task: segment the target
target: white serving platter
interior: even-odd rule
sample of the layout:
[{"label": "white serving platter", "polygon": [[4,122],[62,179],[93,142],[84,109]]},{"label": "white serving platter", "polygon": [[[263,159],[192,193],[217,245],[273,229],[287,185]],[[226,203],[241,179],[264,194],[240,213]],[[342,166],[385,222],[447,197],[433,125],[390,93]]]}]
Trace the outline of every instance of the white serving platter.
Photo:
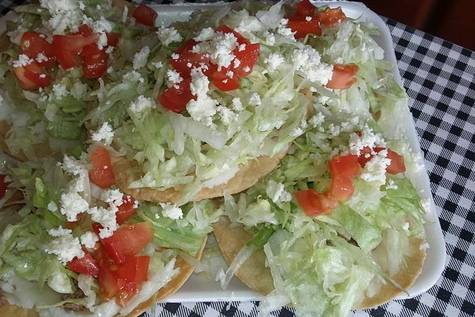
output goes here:
[{"label": "white serving platter", "polygon": [[[428,205],[427,221],[425,228],[428,243],[427,256],[421,273],[411,288],[405,293],[400,295],[396,299],[404,299],[416,296],[426,291],[434,285],[440,277],[445,265],[445,244],[438,218],[439,213],[432,197],[427,169],[423,167],[413,171],[408,171],[408,176],[419,191],[422,198]],[[262,299],[262,295],[251,290],[236,278],[232,280],[226,290],[221,289],[218,283],[194,273],[180,290],[166,299],[166,302],[230,301],[245,301]],[[392,39],[387,25],[377,14],[370,10],[362,3],[339,1],[311,1],[317,6],[323,5],[333,7],[340,6],[347,16],[371,23],[379,29],[380,35],[374,37],[375,41],[385,50],[385,57],[394,67],[394,76],[397,82],[402,86],[402,80],[397,68],[397,64]],[[186,21],[194,10],[218,9],[229,4],[222,3],[165,5],[157,5],[153,6],[159,13],[165,25],[175,21]],[[401,114],[401,120],[394,120],[398,126],[396,130],[406,138],[412,151],[417,155],[422,156],[419,144],[419,138],[415,129],[413,118],[407,106]]]},{"label": "white serving platter", "polygon": [[[398,299],[410,298],[425,292],[437,282],[445,266],[445,243],[438,220],[438,211],[433,201],[426,167],[411,171],[408,171],[408,175],[428,205],[427,220],[425,227],[428,245],[427,255],[422,272],[412,287],[405,294],[399,295]],[[230,301],[245,301],[261,299],[261,295],[249,289],[234,277],[226,290],[222,290],[217,282],[207,279],[201,275],[193,274],[180,290],[165,300],[167,302]],[[339,1],[311,1],[318,6],[324,5],[332,7],[340,6],[347,16],[371,23],[379,29],[380,35],[373,38],[385,50],[385,59],[394,65],[394,76],[398,83],[402,85],[402,81],[398,71],[392,39],[388,27],[380,17],[361,3]],[[208,9],[218,9],[229,4],[223,3],[207,4],[153,5],[159,13],[163,24],[168,24],[175,21],[186,21],[193,11]],[[413,152],[417,155],[422,155],[419,145],[419,140],[409,108],[405,107],[401,112],[399,120],[393,120],[398,125],[394,129],[406,137]],[[4,32],[6,20],[13,17],[10,13],[0,19],[0,34]]]}]

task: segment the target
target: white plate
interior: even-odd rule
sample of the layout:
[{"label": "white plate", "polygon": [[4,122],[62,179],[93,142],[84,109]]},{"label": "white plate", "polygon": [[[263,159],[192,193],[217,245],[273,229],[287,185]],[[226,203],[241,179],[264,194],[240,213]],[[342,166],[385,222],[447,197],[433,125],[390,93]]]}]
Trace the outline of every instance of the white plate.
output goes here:
[{"label": "white plate", "polygon": [[[421,197],[430,204],[425,227],[426,235],[429,246],[422,272],[408,292],[397,297],[399,299],[410,298],[425,292],[437,282],[445,266],[445,243],[437,217],[439,213],[433,201],[426,167],[408,173],[413,183],[420,192]],[[165,300],[167,302],[229,301],[238,301],[259,300],[261,295],[248,289],[245,285],[234,277],[226,290],[222,290],[217,283],[194,273],[180,290]],[[385,59],[394,65],[394,77],[401,86],[402,81],[398,71],[392,39],[386,23],[375,13],[367,8],[364,4],[351,2],[324,1],[326,2],[311,1],[317,5],[336,6],[341,6],[347,16],[374,24],[380,30],[380,35],[373,39],[385,50]],[[185,21],[193,11],[203,9],[218,9],[228,4],[222,3],[214,4],[155,5],[154,8],[160,13],[160,17],[164,18],[163,23],[168,24],[173,21]],[[398,121],[399,129],[407,139],[412,150],[418,155],[422,155],[419,145],[419,140],[409,108],[405,107],[402,116],[403,120]]]},{"label": "white plate", "polygon": [[[420,192],[423,199],[429,203],[429,210],[425,227],[428,245],[427,256],[422,272],[413,286],[409,289],[407,294],[400,295],[398,299],[410,298],[425,292],[437,282],[445,266],[445,245],[441,229],[437,217],[438,213],[431,194],[429,179],[425,168],[408,173],[415,186]],[[194,274],[178,292],[167,298],[166,302],[228,301],[236,301],[259,300],[262,296],[249,289],[234,277],[226,290],[222,290],[217,283]],[[393,44],[389,30],[383,20],[361,3],[328,1],[323,2],[311,1],[318,5],[341,6],[347,16],[372,23],[380,30],[380,35],[374,39],[385,50],[385,58],[394,65],[397,70]],[[227,4],[224,3],[208,4],[154,5],[166,25],[175,20],[185,21],[193,11],[201,9],[219,9]],[[398,120],[398,128],[407,139],[414,153],[421,155],[418,136],[415,129],[412,116],[406,106],[402,114],[403,120]],[[0,18],[0,35],[4,30],[6,20],[10,15]],[[400,74],[395,70],[394,76],[398,83],[402,85]]]}]

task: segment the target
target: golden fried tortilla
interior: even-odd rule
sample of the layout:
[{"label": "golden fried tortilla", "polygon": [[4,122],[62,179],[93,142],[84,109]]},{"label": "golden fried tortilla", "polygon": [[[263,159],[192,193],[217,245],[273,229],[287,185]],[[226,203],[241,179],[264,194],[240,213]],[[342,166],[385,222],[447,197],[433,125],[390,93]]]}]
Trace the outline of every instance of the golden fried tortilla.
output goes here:
[{"label": "golden fried tortilla", "polygon": [[[184,260],[182,257],[178,256],[175,264],[175,268],[179,268],[179,273],[153,296],[148,300],[142,303],[133,310],[127,317],[134,317],[139,316],[158,301],[162,300],[174,293],[185,283],[194,270],[194,267]],[[17,306],[3,303],[0,307],[0,316],[5,317],[35,317],[39,316],[37,312],[33,310],[24,309]],[[207,239],[207,236],[203,241],[203,243],[200,249],[197,253],[195,257],[199,261],[203,254]],[[0,299],[0,303],[2,303],[1,298]]]},{"label": "golden fried tortilla", "polygon": [[[226,183],[212,188],[204,188],[191,200],[196,201],[218,197],[222,197],[224,193],[233,194],[243,191],[257,183],[259,179],[269,173],[277,167],[281,159],[285,156],[286,152],[282,152],[272,157],[262,156],[250,161],[239,170],[235,176]],[[136,199],[155,202],[166,202],[175,203],[179,201],[182,196],[181,191],[183,187],[178,186],[174,188],[165,190],[160,190],[153,188],[143,188],[135,189],[129,188],[129,184],[142,176],[138,164],[134,161],[128,160],[122,157],[113,157],[112,163],[117,185],[121,191],[131,195]]]},{"label": "golden fried tortilla", "polygon": [[[379,306],[393,299],[400,294],[411,287],[419,275],[422,269],[426,254],[422,247],[424,240],[417,238],[410,238],[409,243],[412,247],[409,253],[405,259],[404,269],[392,276],[392,279],[401,286],[402,290],[389,283],[381,284],[377,293],[372,297],[365,297],[354,309],[367,309]],[[263,294],[267,294],[274,289],[270,270],[265,264],[265,255],[263,250],[258,250],[241,266],[236,275],[243,283],[253,290]],[[234,258],[245,244],[245,243],[253,237],[239,224],[232,224],[227,217],[222,217],[219,222],[214,224],[214,233],[220,249],[224,258],[228,265],[232,262]],[[386,266],[381,257],[377,255],[379,246],[373,253],[375,259],[386,272]]]},{"label": "golden fried tortilla", "polygon": [[[274,288],[273,279],[269,268],[265,265],[266,257],[262,249],[258,249],[243,263],[235,274],[239,279],[242,282],[251,289],[263,294],[269,294]],[[230,265],[238,253],[245,245],[248,241],[252,239],[252,235],[243,229],[245,228],[240,224],[232,224],[227,217],[221,217],[220,220],[213,225],[213,231],[223,256],[227,264]]]}]

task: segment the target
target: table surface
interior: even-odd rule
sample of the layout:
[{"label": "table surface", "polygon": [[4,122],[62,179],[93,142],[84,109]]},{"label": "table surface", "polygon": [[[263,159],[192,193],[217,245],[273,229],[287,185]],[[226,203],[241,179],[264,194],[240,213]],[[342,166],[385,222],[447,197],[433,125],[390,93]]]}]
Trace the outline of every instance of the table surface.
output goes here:
[{"label": "table surface", "polygon": [[[376,309],[353,313],[357,316],[475,316],[475,244],[474,240],[475,220],[475,53],[471,51],[397,22],[386,19],[393,38],[399,70],[403,78],[404,85],[410,98],[409,103],[424,154],[435,202],[440,210],[439,220],[443,231],[447,249],[447,266],[437,284],[427,292],[412,299],[393,301]],[[153,312],[146,313],[142,316],[197,316],[217,316],[238,317],[257,316],[257,302],[222,302],[206,303],[174,303],[158,304]],[[0,10],[4,13],[8,8],[27,1],[0,0]],[[284,308],[273,316],[293,316],[292,310]]]}]

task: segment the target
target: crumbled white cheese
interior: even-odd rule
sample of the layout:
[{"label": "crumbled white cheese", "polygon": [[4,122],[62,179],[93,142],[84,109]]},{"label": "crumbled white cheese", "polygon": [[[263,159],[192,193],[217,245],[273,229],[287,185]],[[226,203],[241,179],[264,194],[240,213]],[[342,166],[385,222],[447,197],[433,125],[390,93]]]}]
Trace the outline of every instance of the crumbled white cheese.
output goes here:
[{"label": "crumbled white cheese", "polygon": [[229,78],[233,78],[234,74],[234,72],[232,71],[228,71],[227,73],[226,71],[226,76]]},{"label": "crumbled white cheese", "polygon": [[141,75],[141,74],[134,70],[123,75],[123,81],[125,82],[127,81],[131,82],[135,82],[144,83],[144,79]]},{"label": "crumbled white cheese", "polygon": [[262,104],[261,98],[257,92],[253,92],[255,93],[252,93],[249,99],[249,104],[254,106],[258,106]]},{"label": "crumbled white cheese", "polygon": [[145,97],[141,95],[136,100],[132,102],[130,106],[130,110],[134,113],[140,113],[148,109],[150,109],[153,107],[154,103],[153,99],[148,97]]},{"label": "crumbled white cheese", "polygon": [[294,36],[296,32],[293,32],[288,26],[287,28],[288,20],[289,19],[282,19],[277,29],[277,33],[283,36],[288,39],[295,41],[295,37]]},{"label": "crumbled white cheese", "polygon": [[108,33],[112,32],[113,28],[113,24],[102,16],[97,20],[93,22],[91,26],[95,33]]},{"label": "crumbled white cheese", "polygon": [[81,197],[77,192],[70,192],[68,193],[63,193],[61,196],[61,206],[60,210],[61,214],[65,215],[68,222],[73,222],[77,220],[77,215],[84,212],[88,210],[89,206],[88,202]]},{"label": "crumbled white cheese", "polygon": [[84,165],[81,161],[67,155],[65,155],[62,163],[61,166],[64,171],[74,176],[77,176],[81,174],[85,171],[87,171]]},{"label": "crumbled white cheese", "polygon": [[273,180],[270,180],[267,185],[266,189],[266,193],[269,198],[275,203],[282,202],[287,202],[291,201],[292,197],[292,195],[287,191],[286,191],[284,186],[282,183],[278,183]]},{"label": "crumbled white cheese", "polygon": [[266,44],[270,46],[274,46],[275,44],[276,38],[275,40],[275,35],[272,33],[267,33],[265,39],[265,44]]},{"label": "crumbled white cheese", "polygon": [[238,68],[240,66],[241,62],[239,59],[235,58],[233,62],[233,66],[234,68]]},{"label": "crumbled white cheese", "polygon": [[69,95],[69,93],[64,84],[58,83],[59,84],[54,84],[52,88],[52,91],[54,98],[59,99],[60,99],[68,95]]},{"label": "crumbled white cheese", "polygon": [[341,130],[340,126],[336,125],[332,123],[330,125],[329,123],[328,130],[329,132],[332,137],[336,137],[340,135],[341,131]]},{"label": "crumbled white cheese", "polygon": [[116,220],[116,208],[110,208],[96,207],[88,209],[88,213],[91,215],[91,219],[95,222],[99,223],[103,227],[99,231],[99,237],[102,239],[109,237],[113,235],[114,231],[116,231],[118,227]]},{"label": "crumbled white cheese", "polygon": [[218,106],[217,108],[217,112],[220,116],[221,120],[222,121],[224,125],[228,125],[233,122],[237,119],[237,115],[231,110],[226,107],[222,106]]},{"label": "crumbled white cheese", "polygon": [[168,85],[171,86],[175,86],[176,88],[178,87],[177,85],[183,81],[183,79],[179,73],[175,70],[173,69],[169,69],[167,72]]},{"label": "crumbled white cheese", "polygon": [[246,50],[246,44],[244,43],[240,44],[238,47],[238,51],[241,52],[245,50]]},{"label": "crumbled white cheese", "polygon": [[312,21],[312,17],[311,16],[307,16],[306,15],[305,20],[308,22]]},{"label": "crumbled white cheese", "polygon": [[38,53],[35,59],[38,63],[47,62],[49,60],[47,56],[46,57],[43,53],[39,52],[41,53]]},{"label": "crumbled white cheese", "polygon": [[60,228],[49,230],[49,234],[55,237],[46,247],[45,250],[46,253],[56,255],[61,263],[66,264],[72,260],[76,257],[80,258],[84,256],[84,252],[81,247],[79,239],[73,236],[70,230]]},{"label": "crumbled white cheese", "polygon": [[93,249],[95,246],[95,245],[99,238],[98,237],[94,232],[88,231],[80,236],[80,240],[81,244],[85,247],[89,249]]},{"label": "crumbled white cheese", "polygon": [[244,108],[241,101],[239,97],[234,97],[232,100],[232,106],[233,110],[234,110],[238,112],[242,111]]},{"label": "crumbled white cheese", "polygon": [[175,205],[167,203],[160,203],[160,205],[162,208],[162,212],[164,216],[174,220],[180,219],[183,217],[183,213],[181,208]]},{"label": "crumbled white cheese", "polygon": [[65,229],[61,227],[57,227],[59,228],[53,229],[55,228],[48,230],[48,234],[53,237],[57,237],[66,236],[70,234],[72,234],[72,230],[68,229]]},{"label": "crumbled white cheese", "polygon": [[313,48],[309,46],[305,46],[304,48],[295,49],[293,53],[293,59],[294,65],[297,71],[299,71],[300,75],[311,82],[315,82],[325,86],[332,77],[333,71],[333,66],[329,64],[322,63],[320,54]]},{"label": "crumbled white cheese", "polygon": [[139,69],[143,67],[147,64],[147,62],[150,52],[150,48],[148,46],[144,46],[141,50],[134,55],[133,64],[134,71],[135,70]]},{"label": "crumbled white cheese", "polygon": [[99,33],[99,37],[97,43],[98,49],[100,50],[104,49],[107,45],[108,41],[106,33],[102,32],[103,33]]},{"label": "crumbled white cheese", "polygon": [[109,204],[110,206],[115,207],[119,207],[123,202],[123,194],[120,190],[116,189],[109,189],[107,190],[102,192],[101,195],[101,200]]},{"label": "crumbled white cheese", "polygon": [[17,68],[18,67],[23,67],[28,65],[32,63],[33,61],[33,59],[30,59],[27,55],[23,54],[20,54],[17,60],[13,61],[13,67]]},{"label": "crumbled white cheese", "polygon": [[111,145],[112,142],[114,138],[114,132],[111,125],[107,122],[104,122],[102,126],[95,132],[92,134],[91,139],[96,142],[101,142],[106,145]]},{"label": "crumbled white cheese", "polygon": [[236,36],[232,33],[216,32],[215,36],[209,40],[201,42],[197,44],[192,48],[192,52],[197,53],[204,54],[208,54],[212,62],[216,64],[219,70],[222,67],[229,67],[235,56],[232,51],[237,47],[238,43]]},{"label": "crumbled white cheese", "polygon": [[53,29],[55,34],[63,34],[66,29],[76,30],[79,25],[83,23],[83,15],[81,9],[77,0],[58,0],[54,1],[50,0],[40,0],[40,4],[43,8],[47,9],[51,17],[48,22],[50,27]]},{"label": "crumbled white cheese", "polygon": [[349,146],[351,154],[359,155],[361,150],[368,148],[372,149],[375,147],[384,147],[385,143],[382,137],[378,134],[374,133],[371,127],[365,126],[361,132],[360,136],[356,133],[350,134],[350,139]]},{"label": "crumbled white cheese", "polygon": [[207,95],[209,88],[209,81],[207,77],[203,74],[201,70],[197,69],[193,69],[191,73],[192,79],[190,86],[191,93],[196,96],[196,100],[191,99],[187,106],[187,110],[190,115],[194,120],[203,122],[209,126],[212,124],[212,117],[216,112],[216,106],[217,102],[213,99]]},{"label": "crumbled white cheese", "polygon": [[325,120],[325,116],[320,112],[314,115],[314,116],[310,118],[309,123],[311,127],[316,127],[321,125]]},{"label": "crumbled white cheese", "polygon": [[285,60],[283,56],[281,54],[277,53],[272,53],[265,59],[265,63],[269,65],[269,69],[272,70],[276,70]]},{"label": "crumbled white cheese", "polygon": [[159,69],[163,67],[163,63],[159,61],[157,62],[152,63],[153,66],[157,69]]},{"label": "crumbled white cheese", "polygon": [[182,41],[182,37],[178,31],[173,27],[161,27],[157,32],[157,34],[161,42],[166,46],[174,42],[178,42]]},{"label": "crumbled white cheese", "polygon": [[209,27],[202,29],[198,35],[193,39],[198,42],[211,40],[215,35],[215,31],[210,27]]},{"label": "crumbled white cheese", "polygon": [[386,168],[390,165],[391,161],[387,156],[387,150],[382,150],[377,153],[372,157],[370,161],[367,162],[360,177],[365,181],[370,182],[374,182],[381,185],[385,184],[386,180]]},{"label": "crumbled white cheese", "polygon": [[176,53],[172,53],[171,56],[172,59],[174,60],[178,60],[180,56],[180,55]]}]

